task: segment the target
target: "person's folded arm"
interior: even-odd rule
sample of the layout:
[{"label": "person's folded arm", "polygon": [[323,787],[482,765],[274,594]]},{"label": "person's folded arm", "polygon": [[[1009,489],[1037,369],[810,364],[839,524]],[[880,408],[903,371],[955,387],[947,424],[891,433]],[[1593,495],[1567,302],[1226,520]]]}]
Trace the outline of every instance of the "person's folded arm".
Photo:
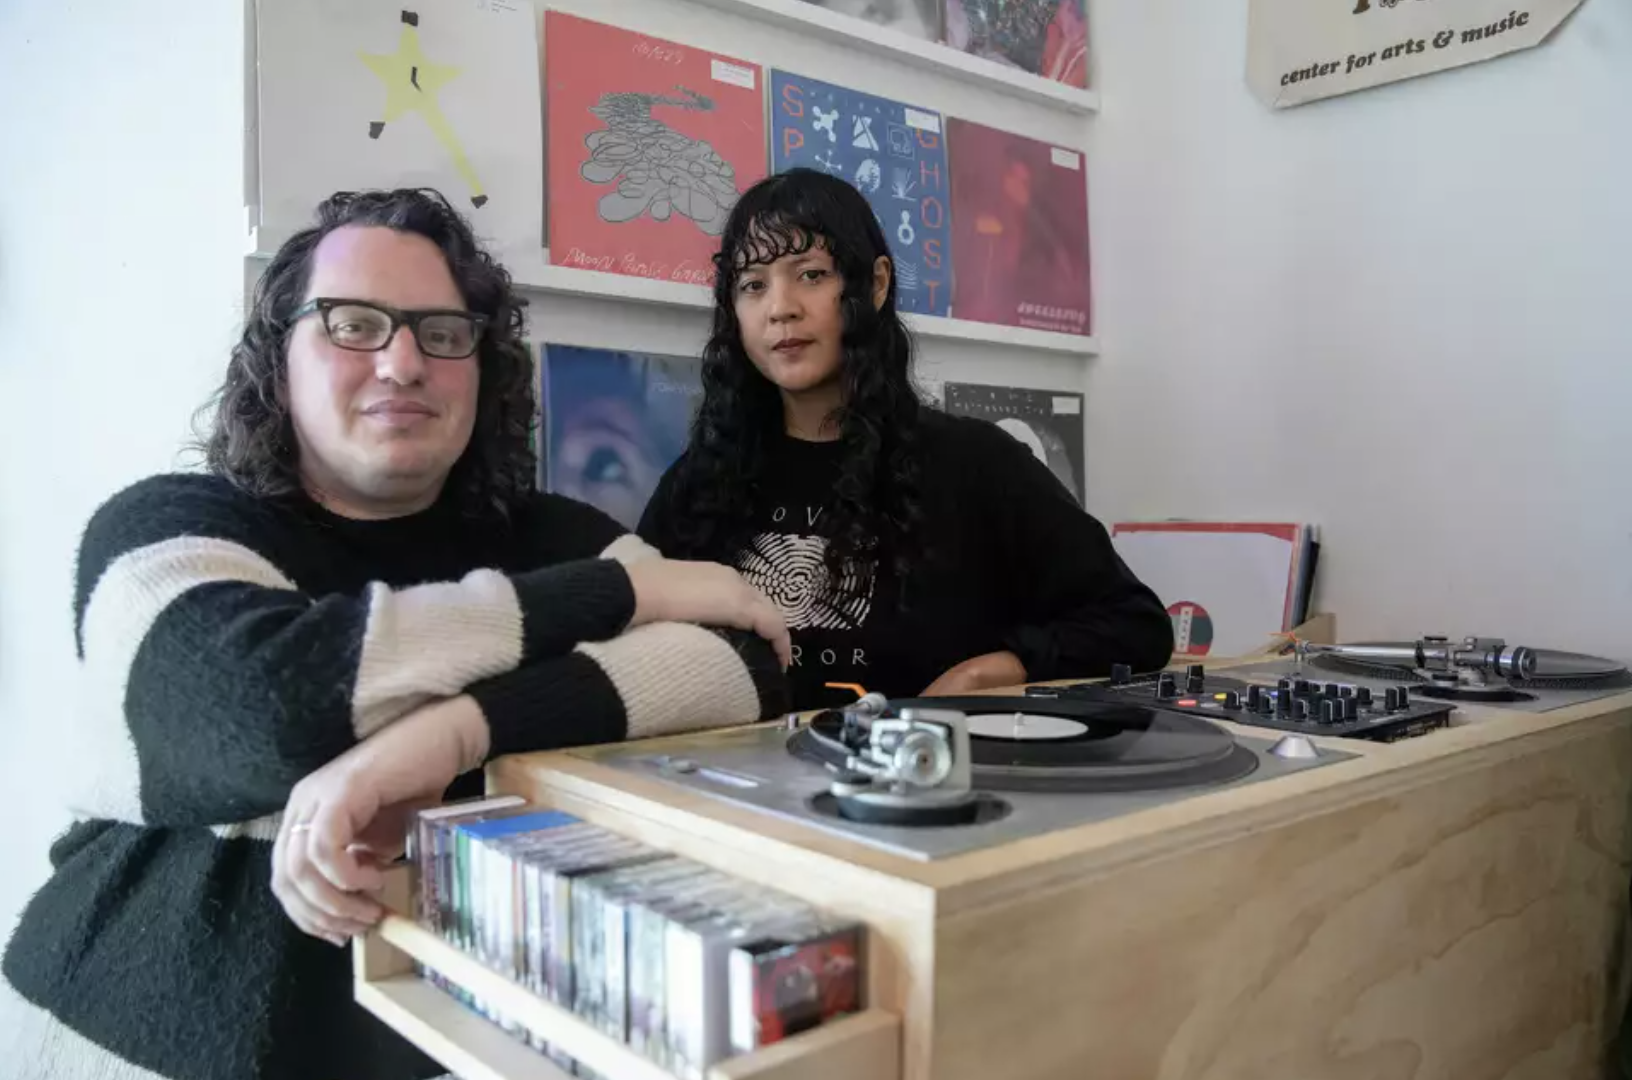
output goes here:
[{"label": "person's folded arm", "polygon": [[577,543],[610,556],[572,559],[540,569],[508,574],[485,568],[452,580],[395,588],[376,582],[355,595],[311,595],[274,561],[267,523],[256,520],[246,498],[211,483],[172,477],[139,484],[104,504],[89,523],[80,548],[75,617],[89,749],[95,756],[95,805],[78,808],[98,816],[152,824],[213,825],[247,822],[280,809],[298,780],[420,704],[459,693],[472,684],[570,654],[581,644],[613,639],[628,626],[635,610],[635,595],[622,562],[652,553],[638,538],[609,529],[579,536]]}]

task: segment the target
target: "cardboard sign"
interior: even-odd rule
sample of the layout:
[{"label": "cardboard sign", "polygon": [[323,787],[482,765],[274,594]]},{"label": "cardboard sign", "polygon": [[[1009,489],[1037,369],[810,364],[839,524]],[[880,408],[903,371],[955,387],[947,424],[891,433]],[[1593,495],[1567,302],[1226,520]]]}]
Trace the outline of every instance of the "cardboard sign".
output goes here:
[{"label": "cardboard sign", "polygon": [[1266,105],[1283,108],[1487,60],[1541,44],[1578,7],[1582,0],[1251,0],[1247,81]]}]

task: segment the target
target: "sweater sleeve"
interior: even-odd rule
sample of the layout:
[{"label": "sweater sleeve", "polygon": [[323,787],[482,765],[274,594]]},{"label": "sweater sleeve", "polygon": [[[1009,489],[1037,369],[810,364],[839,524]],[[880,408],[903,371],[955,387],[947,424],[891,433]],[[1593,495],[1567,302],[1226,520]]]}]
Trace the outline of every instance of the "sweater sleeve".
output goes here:
[{"label": "sweater sleeve", "polygon": [[984,437],[968,439],[970,451],[978,455],[984,505],[996,532],[997,547],[1011,577],[1015,621],[1004,632],[1004,646],[1019,656],[1031,681],[1102,676],[1116,663],[1127,663],[1137,671],[1152,671],[1168,664],[1174,644],[1171,620],[1155,593],[1137,578],[1117,554],[1102,523],[1080,507],[1059,480],[1019,442],[993,426],[980,421]]},{"label": "sweater sleeve", "polygon": [[617,556],[638,556],[639,542],[619,535],[607,547],[608,558],[579,558],[513,574],[478,568],[460,578],[399,588],[373,582],[355,595],[312,595],[276,563],[273,537],[289,532],[264,506],[211,477],[164,477],[142,482],[113,498],[95,513],[81,541],[76,594],[76,637],[81,668],[79,716],[87,725],[88,797],[75,809],[87,815],[148,824],[199,825],[246,822],[281,809],[293,783],[418,704],[518,668],[566,656],[581,643],[612,640],[625,629],[634,609],[633,590]]},{"label": "sweater sleeve", "polygon": [[489,756],[644,738],[692,730],[747,724],[784,715],[790,708],[787,680],[770,645],[754,633],[675,623],[652,623],[635,628],[610,641],[581,643],[570,655],[534,664],[475,684],[467,692],[480,704],[491,731]]}]

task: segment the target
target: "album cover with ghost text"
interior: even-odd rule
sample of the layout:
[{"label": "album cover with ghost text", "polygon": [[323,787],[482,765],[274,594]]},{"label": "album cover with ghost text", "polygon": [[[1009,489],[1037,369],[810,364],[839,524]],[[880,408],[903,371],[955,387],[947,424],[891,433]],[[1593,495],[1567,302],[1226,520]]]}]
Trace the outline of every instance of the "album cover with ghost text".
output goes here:
[{"label": "album cover with ghost text", "polygon": [[898,310],[909,313],[945,316],[950,309],[952,266],[949,174],[940,113],[783,71],[771,72],[772,162],[776,173],[798,166],[821,170],[849,181],[867,198],[885,234],[895,266]]}]

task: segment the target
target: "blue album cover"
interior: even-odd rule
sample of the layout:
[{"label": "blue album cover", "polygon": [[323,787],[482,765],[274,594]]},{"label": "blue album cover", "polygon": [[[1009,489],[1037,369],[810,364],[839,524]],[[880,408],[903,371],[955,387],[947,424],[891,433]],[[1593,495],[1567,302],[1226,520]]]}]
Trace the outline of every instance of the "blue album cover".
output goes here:
[{"label": "blue album cover", "polygon": [[868,198],[889,242],[896,270],[898,307],[901,312],[945,316],[950,310],[952,271],[949,177],[942,119],[938,113],[778,70],[771,73],[772,113],[772,165],[774,173],[800,166],[821,169],[848,180]]},{"label": "blue album cover", "polygon": [[540,464],[542,488],[593,505],[633,531],[661,476],[685,449],[690,425],[702,398],[701,359],[552,344],[540,349]]}]

